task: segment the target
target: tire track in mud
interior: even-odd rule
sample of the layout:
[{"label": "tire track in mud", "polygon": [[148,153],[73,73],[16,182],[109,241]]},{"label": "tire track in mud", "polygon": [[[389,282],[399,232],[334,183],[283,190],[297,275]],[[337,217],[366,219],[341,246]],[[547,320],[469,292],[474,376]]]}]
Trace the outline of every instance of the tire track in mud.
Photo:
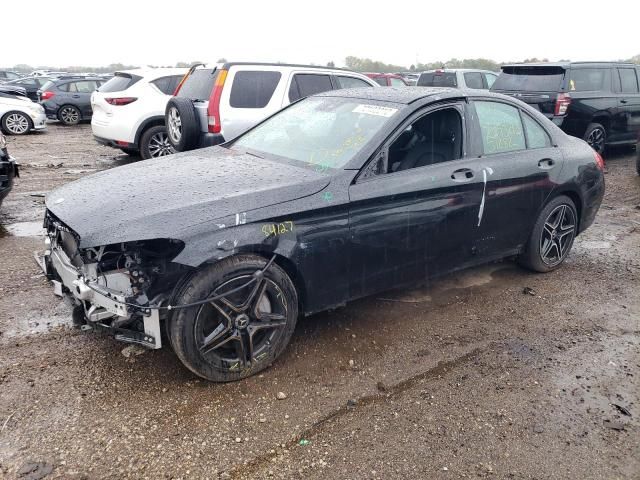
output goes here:
[{"label": "tire track in mud", "polygon": [[[291,449],[302,439],[309,439],[320,434],[328,423],[351,413],[359,409],[378,403],[387,401],[415,387],[422,381],[438,377],[472,361],[478,358],[494,342],[490,342],[482,347],[478,347],[471,351],[451,360],[441,361],[434,367],[392,385],[384,387],[384,391],[375,394],[365,395],[356,399],[354,404],[344,405],[328,413],[284,444],[284,449]],[[242,479],[251,476],[270,463],[273,458],[277,456],[277,452],[269,452],[256,457],[247,463],[236,467],[227,472],[230,479]]]}]

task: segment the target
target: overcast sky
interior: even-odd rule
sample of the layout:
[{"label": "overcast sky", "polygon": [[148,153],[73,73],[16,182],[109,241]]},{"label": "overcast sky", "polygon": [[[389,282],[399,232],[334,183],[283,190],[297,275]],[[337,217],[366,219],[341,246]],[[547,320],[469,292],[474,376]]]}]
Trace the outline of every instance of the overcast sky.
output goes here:
[{"label": "overcast sky", "polygon": [[18,64],[64,66],[100,66],[118,62],[137,65],[172,65],[179,61],[214,61],[221,57],[238,61],[275,61],[323,64],[331,60],[341,66],[348,54],[402,65],[448,59],[484,57],[499,61],[511,61],[534,57],[551,59],[602,60],[627,58],[640,53],[640,31],[636,25],[640,14],[640,1],[608,0],[604,2],[543,0],[533,1],[471,1],[455,0],[432,2],[424,0],[385,1],[381,6],[372,1],[326,0],[321,2],[264,0],[217,1],[209,0],[108,0],[104,1],[68,0],[61,2],[30,0],[26,2],[0,0],[0,37],[5,40],[0,48],[0,67]]}]

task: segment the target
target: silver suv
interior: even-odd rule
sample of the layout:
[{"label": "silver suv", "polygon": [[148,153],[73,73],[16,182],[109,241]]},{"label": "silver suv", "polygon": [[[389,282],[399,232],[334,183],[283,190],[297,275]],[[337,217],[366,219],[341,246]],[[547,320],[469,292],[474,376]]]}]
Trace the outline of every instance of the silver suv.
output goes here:
[{"label": "silver suv", "polygon": [[437,69],[423,72],[418,79],[417,86],[434,87],[447,87],[477,89],[489,89],[498,77],[497,73],[486,70],[472,69]]},{"label": "silver suv", "polygon": [[169,100],[166,109],[166,124],[170,142],[177,151],[185,151],[220,144],[241,134],[263,119],[300,98],[325,91],[344,88],[379,87],[377,83],[364,75],[346,70],[313,66],[257,63],[225,63],[209,67],[202,65],[192,67],[177,88],[174,97]]}]

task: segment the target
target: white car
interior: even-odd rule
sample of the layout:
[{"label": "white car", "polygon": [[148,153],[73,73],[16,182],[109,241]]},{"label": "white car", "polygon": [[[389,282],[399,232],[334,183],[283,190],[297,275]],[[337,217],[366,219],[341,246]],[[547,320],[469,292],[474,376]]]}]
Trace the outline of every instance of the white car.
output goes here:
[{"label": "white car", "polygon": [[167,102],[188,70],[184,68],[145,68],[118,72],[95,92],[91,95],[91,105],[93,112],[91,124],[94,137],[99,143],[117,148],[129,154],[138,154],[144,159],[153,158],[175,153],[167,138],[164,115]]},{"label": "white car", "polygon": [[5,134],[12,135],[21,135],[26,134],[33,130],[42,130],[46,128],[46,117],[44,109],[41,105],[24,96],[0,92],[0,127]]}]

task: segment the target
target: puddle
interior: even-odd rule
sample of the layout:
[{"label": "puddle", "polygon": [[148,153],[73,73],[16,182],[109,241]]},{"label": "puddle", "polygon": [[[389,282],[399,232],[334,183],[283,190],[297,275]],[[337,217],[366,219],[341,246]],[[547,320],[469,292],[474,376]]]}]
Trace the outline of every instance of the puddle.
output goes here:
[{"label": "puddle", "polygon": [[[2,339],[8,339],[22,337],[30,335],[46,333],[57,327],[63,326],[72,327],[72,307],[65,301],[56,299],[53,308],[33,310],[22,314],[16,314],[15,318],[9,318],[9,328],[3,332]],[[24,304],[19,306],[24,308]]]},{"label": "puddle", "polygon": [[610,249],[612,245],[610,241],[582,241],[580,242],[576,242],[577,246],[581,248],[592,250],[593,249]]},{"label": "puddle", "polygon": [[4,225],[0,225],[0,238],[9,236],[24,237],[37,237],[46,235],[41,221],[36,222],[23,222]]},{"label": "puddle", "polygon": [[463,271],[449,275],[439,280],[435,281],[427,287],[408,291],[401,291],[391,292],[378,298],[381,300],[386,301],[405,303],[424,303],[432,301],[432,296],[448,291],[460,289],[465,289],[484,285],[490,283],[493,279],[493,274],[498,271],[510,267],[504,264],[494,264]]}]

